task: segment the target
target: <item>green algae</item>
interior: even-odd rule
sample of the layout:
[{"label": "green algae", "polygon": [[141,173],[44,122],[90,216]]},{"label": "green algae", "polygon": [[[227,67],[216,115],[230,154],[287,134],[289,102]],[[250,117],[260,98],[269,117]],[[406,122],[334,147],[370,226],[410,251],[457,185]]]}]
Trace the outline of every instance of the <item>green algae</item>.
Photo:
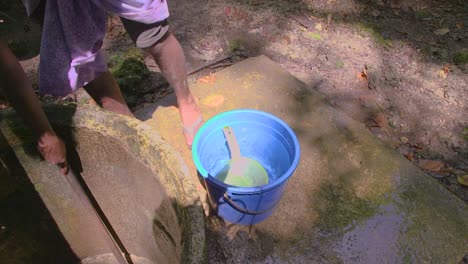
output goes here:
[{"label": "green algae", "polygon": [[135,49],[130,49],[125,52],[117,53],[111,56],[108,63],[109,71],[113,74],[117,81],[124,94],[129,95],[133,94],[139,89],[137,89],[141,84],[145,80],[149,77],[150,73],[144,62],[144,57],[140,49],[133,48]]},{"label": "green algae", "polygon": [[468,62],[468,51],[459,51],[454,55],[453,60],[456,64],[462,65],[463,64],[467,64]]},{"label": "green algae", "polygon": [[368,34],[378,43],[384,46],[392,46],[391,40],[384,38],[377,28],[373,25],[369,24],[365,24],[360,22],[355,25],[357,29]]},{"label": "green algae", "polygon": [[318,225],[322,226],[325,230],[330,231],[334,229],[342,229],[374,215],[377,211],[377,207],[371,200],[360,198],[342,182],[339,183],[327,183],[322,186],[319,195],[321,199],[321,204],[319,204],[317,210],[319,214],[319,218]]}]

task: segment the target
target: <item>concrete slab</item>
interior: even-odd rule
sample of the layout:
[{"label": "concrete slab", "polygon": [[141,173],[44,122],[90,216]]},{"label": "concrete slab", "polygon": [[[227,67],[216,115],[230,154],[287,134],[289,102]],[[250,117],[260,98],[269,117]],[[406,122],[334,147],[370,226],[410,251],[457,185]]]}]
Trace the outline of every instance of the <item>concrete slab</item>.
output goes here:
[{"label": "concrete slab", "polygon": [[[269,59],[262,56],[246,60],[215,74],[211,78],[200,81],[191,80],[190,86],[201,107],[205,120],[223,111],[241,108],[252,108],[273,113],[289,124],[298,135],[302,150],[301,162],[274,214],[267,220],[255,226],[245,227],[227,224],[213,216],[208,219],[208,258],[211,263],[447,263],[458,263],[468,251],[468,206],[394,151],[385,146],[368,132],[363,125],[354,121],[345,114],[327,104],[318,93],[313,91]],[[196,177],[196,171],[191,159],[191,154],[184,142],[173,95],[136,113],[137,117],[152,127],[176,149],[182,154],[193,176]]]}]

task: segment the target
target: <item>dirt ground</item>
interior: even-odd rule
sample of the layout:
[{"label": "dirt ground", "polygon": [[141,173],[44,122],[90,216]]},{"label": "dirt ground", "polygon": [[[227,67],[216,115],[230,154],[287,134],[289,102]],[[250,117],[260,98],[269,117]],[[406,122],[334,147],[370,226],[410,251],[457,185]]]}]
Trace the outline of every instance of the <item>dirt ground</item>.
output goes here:
[{"label": "dirt ground", "polygon": [[[180,41],[187,55],[189,70],[233,54],[237,54],[196,74],[193,78],[202,76],[249,56],[264,54],[326,97],[332,105],[342,109],[354,118],[366,124],[371,132],[419,166],[462,199],[468,201],[468,189],[458,183],[457,177],[468,174],[468,65],[468,5],[462,0],[437,1],[427,0],[287,0],[262,1],[256,0],[207,0],[193,1],[171,0],[169,4],[171,13],[171,29]],[[2,1],[0,17],[1,32],[21,59],[23,66],[37,89],[38,46],[41,28],[25,18],[24,12],[19,5]],[[144,62],[153,74],[139,85],[137,94],[128,96],[134,110],[167,94],[170,90],[159,75],[157,67],[151,58],[145,57]],[[108,32],[104,47],[109,56],[135,47],[122,26],[118,17],[110,16],[108,23]]]}]

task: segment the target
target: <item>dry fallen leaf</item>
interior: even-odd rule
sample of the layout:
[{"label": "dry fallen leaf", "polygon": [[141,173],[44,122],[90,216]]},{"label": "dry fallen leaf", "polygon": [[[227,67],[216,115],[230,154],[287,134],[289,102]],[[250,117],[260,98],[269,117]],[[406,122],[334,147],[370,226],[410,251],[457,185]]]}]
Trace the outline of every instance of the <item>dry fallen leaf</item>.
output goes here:
[{"label": "dry fallen leaf", "polygon": [[460,175],[456,177],[458,178],[457,179],[460,184],[466,187],[468,187],[468,175]]},{"label": "dry fallen leaf", "polygon": [[441,161],[435,160],[419,160],[418,162],[418,166],[422,169],[428,171],[434,172],[438,172],[442,170],[443,169],[445,165]]},{"label": "dry fallen leaf", "polygon": [[446,79],[448,75],[449,71],[449,66],[447,65],[445,66],[444,67],[444,68],[438,71],[438,74],[439,78]]},{"label": "dry fallen leaf", "polygon": [[382,113],[378,113],[372,118],[366,121],[366,126],[369,127],[376,127],[380,128],[386,126],[388,123],[387,117]]},{"label": "dry fallen leaf", "polygon": [[322,39],[322,36],[318,33],[313,32],[309,32],[307,35],[308,37],[313,39],[320,40]]},{"label": "dry fallen leaf", "polygon": [[438,29],[434,31],[434,34],[439,35],[444,35],[450,32],[451,31],[447,28],[440,28],[442,29]]},{"label": "dry fallen leaf", "polygon": [[358,73],[357,77],[362,80],[368,80],[367,71],[368,70],[364,70],[362,71],[359,73]]},{"label": "dry fallen leaf", "polygon": [[210,84],[214,84],[216,79],[214,75],[213,76],[211,72],[209,75],[202,77],[197,80],[197,82],[202,83]]},{"label": "dry fallen leaf", "polygon": [[414,149],[408,146],[404,145],[402,145],[401,147],[400,145],[399,151],[401,154],[405,156],[408,160],[413,161],[414,159]]},{"label": "dry fallen leaf", "polygon": [[375,123],[376,123],[378,127],[384,127],[387,123],[388,125],[388,121],[387,118],[384,113],[380,113],[376,115],[373,119]]},{"label": "dry fallen leaf", "polygon": [[286,45],[291,43],[291,38],[289,36],[285,35],[282,37],[282,42],[285,46]]},{"label": "dry fallen leaf", "polygon": [[437,74],[439,78],[446,79],[447,75],[447,73],[443,70],[439,70]]}]

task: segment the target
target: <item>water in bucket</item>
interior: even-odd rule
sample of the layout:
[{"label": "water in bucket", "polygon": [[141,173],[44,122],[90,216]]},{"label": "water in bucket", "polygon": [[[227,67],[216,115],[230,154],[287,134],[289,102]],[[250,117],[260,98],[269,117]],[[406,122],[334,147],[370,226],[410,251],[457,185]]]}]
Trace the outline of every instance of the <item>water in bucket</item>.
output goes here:
[{"label": "water in bucket", "polygon": [[231,155],[231,158],[219,173],[215,177],[219,180],[230,185],[240,187],[252,187],[264,185],[268,183],[268,174],[263,166],[257,161],[253,159],[242,156],[240,150],[237,140],[231,127],[227,126],[222,129],[226,138]]},{"label": "water in bucket", "polygon": [[[231,223],[246,225],[252,225],[263,221],[271,215],[284,194],[288,181],[297,167],[300,157],[300,148],[298,140],[291,128],[283,121],[272,114],[252,109],[239,109],[219,114],[207,121],[197,133],[192,149],[192,156],[198,172],[203,179],[207,189],[210,201],[215,209],[218,216]],[[230,147],[226,148],[225,144],[227,140],[223,132],[224,126],[231,126],[237,134],[242,152],[245,156],[253,158],[259,162],[267,172],[268,183],[258,187],[239,187],[223,183],[229,169],[227,168],[229,160],[233,158]],[[252,182],[240,183],[246,185],[253,185]]]}]

